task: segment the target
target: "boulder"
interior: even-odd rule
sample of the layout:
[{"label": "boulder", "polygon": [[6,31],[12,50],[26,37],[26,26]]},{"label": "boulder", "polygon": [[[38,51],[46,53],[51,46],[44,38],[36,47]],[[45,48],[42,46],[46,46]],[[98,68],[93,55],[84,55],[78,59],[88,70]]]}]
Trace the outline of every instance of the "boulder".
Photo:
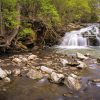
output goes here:
[{"label": "boulder", "polygon": [[67,78],[66,80],[65,78],[64,84],[70,88],[73,89],[77,90],[81,89],[81,84],[78,76],[74,74],[70,74]]},{"label": "boulder", "polygon": [[12,74],[11,70],[3,70],[5,71],[7,75],[11,75]]},{"label": "boulder", "polygon": [[52,65],[52,61],[47,61],[46,64],[48,66]]},{"label": "boulder", "polygon": [[37,55],[33,55],[33,54],[29,56],[28,59],[29,60],[33,60],[37,58]]},{"label": "boulder", "polygon": [[84,59],[88,59],[88,57],[87,57],[82,54],[77,52],[76,56],[78,56],[76,57],[83,60]]},{"label": "boulder", "polygon": [[84,62],[80,61],[76,61],[80,64],[76,67],[80,69],[84,69],[88,67],[87,66]]},{"label": "boulder", "polygon": [[49,74],[51,74],[54,70],[53,69],[43,66],[42,65],[40,69],[42,69],[40,70]]},{"label": "boulder", "polygon": [[50,80],[55,83],[63,83],[64,79],[65,78],[63,74],[59,74],[54,72],[52,72],[50,76]]},{"label": "boulder", "polygon": [[14,69],[13,71],[13,75],[16,76],[20,75],[21,74],[21,70],[19,69]]},{"label": "boulder", "polygon": [[17,58],[14,58],[12,61],[16,63],[21,63],[21,59]]},{"label": "boulder", "polygon": [[6,77],[2,80],[4,80],[4,82],[10,83],[11,81],[12,80],[8,77]]},{"label": "boulder", "polygon": [[68,64],[68,61],[65,59],[60,58],[60,61],[64,67]]},{"label": "boulder", "polygon": [[3,78],[7,77],[7,73],[1,68],[0,69],[0,78],[2,78],[3,80]]},{"label": "boulder", "polygon": [[39,71],[31,69],[27,74],[27,78],[28,77],[32,79],[39,79],[43,77],[43,74]]},{"label": "boulder", "polygon": [[29,60],[27,58],[23,58],[21,59],[23,63],[24,61],[25,63]]},{"label": "boulder", "polygon": [[24,71],[28,71],[30,69],[27,67],[23,67],[22,70]]}]

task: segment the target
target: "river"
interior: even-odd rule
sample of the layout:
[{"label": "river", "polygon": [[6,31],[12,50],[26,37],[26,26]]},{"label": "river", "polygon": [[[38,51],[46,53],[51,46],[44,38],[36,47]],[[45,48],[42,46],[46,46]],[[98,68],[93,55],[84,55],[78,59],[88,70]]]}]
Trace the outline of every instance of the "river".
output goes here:
[{"label": "river", "polygon": [[[50,83],[49,81],[44,78],[40,80],[33,80],[26,77],[16,77],[11,83],[6,85],[7,86],[2,87],[2,91],[0,91],[0,100],[99,100],[100,98],[100,84],[94,84],[88,81],[88,79],[96,78],[100,78],[100,64],[93,64],[95,63],[89,65],[89,69],[88,73],[87,71],[83,74],[82,75],[82,81],[83,87],[82,89],[78,91],[74,90],[71,90],[65,86],[61,85],[61,86],[59,85]],[[60,54],[60,53],[64,55],[67,54],[71,55],[75,55],[76,52],[80,52],[85,54],[88,53],[93,56],[98,57],[100,57],[100,50],[99,48],[85,49],[77,49],[75,50],[55,49],[54,48],[49,50],[44,50],[43,53],[38,54],[41,56],[48,56],[55,52]]]},{"label": "river", "polygon": [[[24,76],[22,77],[20,76],[12,78],[11,76],[12,82],[1,87],[0,88],[0,100],[100,100],[100,81],[96,83],[95,83],[90,80],[96,79],[100,79],[100,63],[97,63],[97,58],[100,58],[100,47],[92,46],[87,43],[82,43],[81,42],[82,46],[78,46],[78,42],[76,34],[73,41],[73,39],[70,40],[70,43],[67,42],[69,41],[64,40],[63,45],[58,46],[47,49],[46,48],[43,50],[32,52],[35,54],[39,57],[39,59],[34,66],[39,66],[43,65],[43,62],[48,63],[48,66],[51,66],[56,69],[57,67],[58,71],[59,71],[62,66],[58,66],[59,64],[59,60],[62,56],[64,58],[66,55],[75,57],[77,52],[90,56],[89,60],[85,60],[85,62],[88,66],[88,70],[82,72],[81,70],[81,78],[82,88],[79,90],[74,90],[70,89],[64,85],[55,84],[50,82],[49,81],[46,76],[41,79],[37,80],[33,80]],[[8,62],[12,63],[11,58],[18,56],[27,57],[25,56],[30,55],[30,53],[27,53],[23,54],[19,54],[6,56],[2,58],[5,64],[9,63]],[[16,66],[12,66],[10,65],[9,67],[5,67],[8,68],[12,69]],[[86,42],[83,38],[82,41],[82,42]],[[70,45],[66,46],[66,43]],[[77,46],[79,47],[77,49],[76,46]],[[68,46],[71,45],[72,47]],[[88,30],[88,28],[85,29]],[[73,32],[76,33],[76,32],[77,31]],[[100,35],[96,36],[99,37],[99,36]],[[71,48],[74,47],[76,48]],[[68,38],[67,36],[66,38]],[[73,46],[74,44],[75,46]],[[21,67],[23,67],[22,65]],[[67,71],[69,71],[68,69]],[[74,43],[75,42],[77,43]]]}]

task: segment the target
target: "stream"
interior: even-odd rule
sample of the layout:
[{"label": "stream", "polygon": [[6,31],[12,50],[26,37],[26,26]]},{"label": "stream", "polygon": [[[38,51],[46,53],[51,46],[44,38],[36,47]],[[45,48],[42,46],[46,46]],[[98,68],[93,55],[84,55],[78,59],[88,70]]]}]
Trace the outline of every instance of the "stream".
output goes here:
[{"label": "stream", "polygon": [[[0,70],[5,73],[5,72],[2,70],[10,70],[14,75],[14,72],[16,76],[12,75],[13,74],[9,75],[8,76],[6,81],[10,81],[11,78],[11,82],[5,83],[3,85],[2,78],[0,81],[0,100],[100,100],[100,38],[99,29],[100,28],[95,25],[84,28],[83,28],[79,30],[66,33],[62,40],[62,42],[59,46],[48,48],[44,48],[43,50],[39,50],[33,51],[29,53],[17,54],[8,55],[0,57],[1,68],[4,68]],[[63,82],[63,84],[58,84],[57,82],[61,81],[66,81],[65,79],[71,78],[72,84],[69,80],[69,85],[73,84],[74,81],[78,82],[75,75],[79,76],[78,77],[78,81],[80,79],[81,84],[81,88],[77,87],[73,88],[68,87],[68,83],[67,85]],[[84,69],[78,69],[79,64],[75,63],[75,61],[82,62],[80,63],[84,63],[87,65],[87,69],[83,70]],[[84,60],[80,59],[76,56],[77,53],[81,53],[83,57],[87,58],[89,58]],[[42,72],[44,69],[44,68],[48,69],[49,66],[50,70],[49,68],[49,72],[48,76],[46,72]],[[58,78],[58,76],[60,77],[58,81],[54,81],[55,77]],[[27,71],[31,72],[28,77],[26,73],[28,73]],[[60,80],[60,78],[65,78],[64,80]],[[51,76],[53,72],[55,76]],[[97,58],[99,58],[99,62],[98,63]],[[67,62],[67,65],[63,63]],[[74,75],[74,77],[73,77],[69,75]],[[41,70],[41,65],[42,67],[42,71]],[[18,70],[16,72],[15,68],[16,69]],[[41,76],[44,75],[43,77]]]},{"label": "stream", "polygon": [[[0,89],[0,100],[99,100],[100,98],[100,83],[95,84],[89,81],[89,79],[98,78],[100,78],[100,64],[90,62],[89,64],[89,68],[88,73],[86,70],[82,75],[82,80],[83,88],[78,91],[74,90],[71,90],[67,87],[63,85],[53,84],[48,81],[45,77],[39,80],[33,80],[26,77],[15,77],[15,79],[10,83],[6,85],[1,88]],[[80,52],[84,54],[88,53],[93,56],[93,59],[91,60],[95,60],[96,57],[100,57],[100,48],[84,49],[68,50],[64,49],[54,49],[54,48],[50,50],[43,50],[42,53],[37,52],[37,54],[41,57],[45,56],[43,57],[51,56],[52,52],[54,55],[54,53],[66,55],[64,54],[73,55],[77,52]],[[60,57],[59,54],[58,57]]]}]

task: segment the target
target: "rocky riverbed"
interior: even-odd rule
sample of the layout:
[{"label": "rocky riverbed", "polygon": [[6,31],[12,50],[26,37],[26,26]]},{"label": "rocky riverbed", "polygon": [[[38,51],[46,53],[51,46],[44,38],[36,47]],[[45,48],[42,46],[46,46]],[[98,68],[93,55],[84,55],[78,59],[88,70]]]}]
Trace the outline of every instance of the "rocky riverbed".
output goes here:
[{"label": "rocky riverbed", "polygon": [[[100,69],[95,69],[94,66],[96,67],[100,66],[100,59],[95,57],[91,56],[91,54],[87,53],[84,55],[82,53],[78,52],[73,55],[67,54],[62,54],[54,52],[48,51],[48,52],[44,50],[39,50],[41,51],[30,52],[32,53],[18,54],[12,55],[4,57],[1,57],[0,62],[1,63],[0,70],[0,100],[28,100],[29,97],[30,99],[31,100],[60,100],[73,99],[78,100],[81,96],[82,98],[82,100],[89,99],[93,99],[93,95],[91,94],[86,96],[87,93],[91,91],[91,85],[100,87],[100,80],[99,73]],[[95,74],[93,73],[98,74],[96,77],[93,77],[91,76]],[[99,100],[100,99],[96,99],[94,100]],[[88,92],[88,88],[90,88],[89,90]],[[95,98],[98,98],[99,94],[98,96]],[[88,76],[90,75],[91,77]],[[95,90],[98,91],[100,90]],[[92,73],[91,71],[92,69]]]}]

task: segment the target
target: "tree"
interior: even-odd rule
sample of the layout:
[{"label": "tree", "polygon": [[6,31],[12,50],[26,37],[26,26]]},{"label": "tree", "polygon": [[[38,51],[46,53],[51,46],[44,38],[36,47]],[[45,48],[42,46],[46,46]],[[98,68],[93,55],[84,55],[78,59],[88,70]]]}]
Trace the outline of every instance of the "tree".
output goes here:
[{"label": "tree", "polygon": [[91,9],[91,17],[90,21],[92,22],[96,21],[100,19],[100,1],[98,0],[89,0],[89,5]]},{"label": "tree", "polygon": [[1,30],[3,30],[3,34],[5,38],[6,36],[5,40],[5,43],[0,45],[1,46],[8,47],[13,39],[16,35],[18,32],[20,21],[20,8],[19,4],[17,0],[2,0],[1,2],[2,8],[1,6],[2,16],[3,23],[2,24],[4,25],[1,25],[5,27]]}]

